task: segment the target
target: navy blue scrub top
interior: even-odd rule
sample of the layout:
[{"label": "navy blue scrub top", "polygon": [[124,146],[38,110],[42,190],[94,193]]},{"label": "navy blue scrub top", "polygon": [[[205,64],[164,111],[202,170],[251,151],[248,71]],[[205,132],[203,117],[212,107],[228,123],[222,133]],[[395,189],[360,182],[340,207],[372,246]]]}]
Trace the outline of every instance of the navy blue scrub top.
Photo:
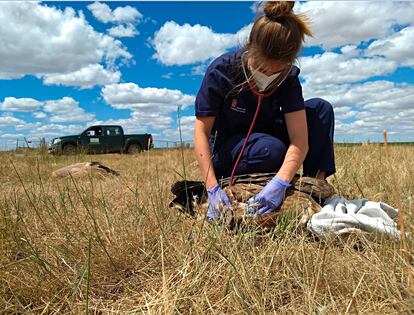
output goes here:
[{"label": "navy blue scrub top", "polygon": [[[245,79],[241,65],[241,57],[244,50],[237,51],[224,54],[213,61],[208,67],[201,86],[196,98],[195,105],[195,115],[199,117],[213,116],[216,117],[210,137],[210,144],[214,144],[214,148],[219,148],[224,141],[234,134],[247,133],[253,119],[257,104],[258,97],[249,89],[245,89],[239,93],[237,85],[245,81]],[[277,90],[271,95],[264,98],[261,107],[258,117],[252,132],[262,132],[273,136],[278,137],[281,132],[281,122],[283,125],[283,114],[304,109],[304,101],[302,93],[302,88],[298,76],[300,71],[298,67],[293,67],[287,78]]]}]

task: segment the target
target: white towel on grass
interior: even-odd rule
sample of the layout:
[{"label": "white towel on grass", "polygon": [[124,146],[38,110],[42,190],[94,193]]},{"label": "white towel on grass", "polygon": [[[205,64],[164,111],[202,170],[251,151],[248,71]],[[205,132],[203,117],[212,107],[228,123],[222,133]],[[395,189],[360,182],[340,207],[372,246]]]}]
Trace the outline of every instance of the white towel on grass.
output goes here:
[{"label": "white towel on grass", "polygon": [[314,214],[307,225],[307,229],[321,238],[325,238],[331,235],[339,235],[356,231],[374,233],[395,238],[400,238],[400,232],[395,221],[398,216],[398,210],[382,202],[374,202],[364,199],[348,200],[339,196],[335,196],[327,199],[320,213]]}]

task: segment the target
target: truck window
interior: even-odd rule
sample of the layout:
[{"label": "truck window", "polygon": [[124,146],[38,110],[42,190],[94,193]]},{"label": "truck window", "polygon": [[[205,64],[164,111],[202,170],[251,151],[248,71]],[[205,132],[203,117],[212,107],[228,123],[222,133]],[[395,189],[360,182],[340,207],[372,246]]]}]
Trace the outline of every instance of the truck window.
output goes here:
[{"label": "truck window", "polygon": [[92,127],[88,129],[86,133],[87,133],[88,136],[101,136],[103,135],[102,128],[103,127]]},{"label": "truck window", "polygon": [[106,135],[109,136],[117,136],[121,135],[121,131],[120,127],[106,127]]}]

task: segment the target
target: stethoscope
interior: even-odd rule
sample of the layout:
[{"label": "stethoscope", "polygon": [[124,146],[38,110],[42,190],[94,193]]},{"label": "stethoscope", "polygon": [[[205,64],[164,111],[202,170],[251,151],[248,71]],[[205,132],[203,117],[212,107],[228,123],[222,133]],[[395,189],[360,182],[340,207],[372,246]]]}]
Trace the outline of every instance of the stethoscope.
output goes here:
[{"label": "stethoscope", "polygon": [[251,78],[249,77],[247,72],[245,63],[248,62],[244,60],[247,52],[246,50],[241,57],[241,61],[244,74],[250,89],[253,94],[257,96],[257,105],[255,113],[242,147],[242,148],[235,162],[231,173],[229,186],[232,187],[234,183],[234,177],[236,169],[238,165],[246,147],[247,143],[256,121],[262,104],[263,98],[272,95],[280,86],[285,80],[289,74],[293,66],[293,65],[290,66],[284,75],[281,79],[269,92],[265,93],[258,91],[255,82],[252,82]]}]

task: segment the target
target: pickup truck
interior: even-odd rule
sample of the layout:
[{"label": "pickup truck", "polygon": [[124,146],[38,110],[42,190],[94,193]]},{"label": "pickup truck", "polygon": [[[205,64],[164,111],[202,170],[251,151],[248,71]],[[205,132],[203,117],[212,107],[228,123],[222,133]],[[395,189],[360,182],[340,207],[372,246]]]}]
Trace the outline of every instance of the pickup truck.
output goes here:
[{"label": "pickup truck", "polygon": [[96,125],[88,128],[79,135],[68,136],[64,136],[52,139],[48,149],[49,153],[66,154],[75,154],[76,152],[95,153],[125,153],[134,154],[153,148],[153,138],[151,134],[129,135],[125,135],[122,127],[117,125]]}]

